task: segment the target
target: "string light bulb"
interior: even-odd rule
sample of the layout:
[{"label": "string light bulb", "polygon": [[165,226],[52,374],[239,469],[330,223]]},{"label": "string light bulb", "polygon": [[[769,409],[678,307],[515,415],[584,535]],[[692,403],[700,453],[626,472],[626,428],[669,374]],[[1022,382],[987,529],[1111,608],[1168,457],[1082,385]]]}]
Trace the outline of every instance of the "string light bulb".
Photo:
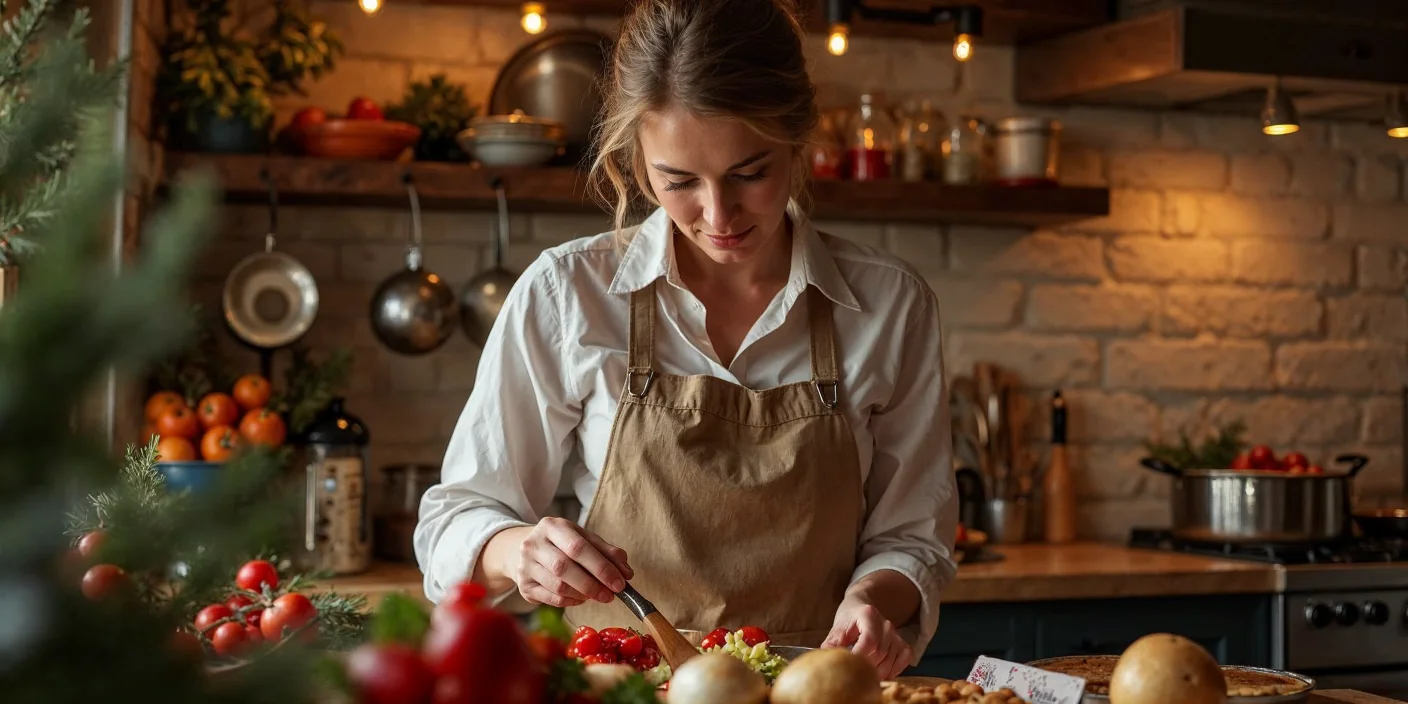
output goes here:
[{"label": "string light bulb", "polygon": [[522,13],[521,26],[527,33],[536,35],[544,31],[546,27],[545,8],[543,4],[538,2],[525,2],[522,7]]},{"label": "string light bulb", "polygon": [[1281,89],[1280,80],[1278,79],[1268,88],[1267,97],[1262,112],[1262,130],[1264,134],[1276,136],[1292,134],[1299,131],[1300,127],[1295,107],[1288,94]]},{"label": "string light bulb", "polygon": [[358,0],[358,5],[363,12],[368,15],[373,15],[380,11],[382,5],[381,0]]},{"label": "string light bulb", "polygon": [[960,33],[955,36],[953,47],[953,54],[955,59],[960,62],[966,62],[971,58],[973,50],[973,37],[966,33]]},{"label": "string light bulb", "polygon": [[1389,137],[1401,139],[1408,138],[1408,107],[1405,103],[1404,96],[1397,94],[1388,95],[1385,119],[1386,132]]},{"label": "string light bulb", "polygon": [[833,23],[830,28],[830,33],[828,38],[827,47],[830,54],[837,56],[841,56],[845,54],[848,49],[848,28],[846,24],[842,23]]}]

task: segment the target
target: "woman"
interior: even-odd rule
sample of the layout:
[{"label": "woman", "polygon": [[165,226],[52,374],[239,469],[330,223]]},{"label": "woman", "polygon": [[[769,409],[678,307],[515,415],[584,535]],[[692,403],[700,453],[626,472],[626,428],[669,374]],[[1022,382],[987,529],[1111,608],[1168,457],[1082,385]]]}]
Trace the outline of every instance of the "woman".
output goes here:
[{"label": "woman", "polygon": [[[815,232],[799,203],[807,171],[803,145],[819,120],[796,19],[775,0],[644,0],[625,18],[613,60],[593,172],[615,203],[616,230],[549,249],[526,270],[509,296],[482,354],[474,389],[447,450],[441,483],[424,496],[415,544],[430,599],[469,576],[502,597],[560,606],[575,625],[639,626],[613,595],[628,580],[682,630],[762,626],[778,644],[848,647],[872,661],[882,677],[892,677],[917,660],[936,628],[939,592],[952,576],[956,513],[937,306],[932,291],[908,266],[883,253]],[[584,507],[582,525],[543,515],[560,484],[570,485]],[[642,224],[625,226],[630,203],[641,195],[658,207]]]}]

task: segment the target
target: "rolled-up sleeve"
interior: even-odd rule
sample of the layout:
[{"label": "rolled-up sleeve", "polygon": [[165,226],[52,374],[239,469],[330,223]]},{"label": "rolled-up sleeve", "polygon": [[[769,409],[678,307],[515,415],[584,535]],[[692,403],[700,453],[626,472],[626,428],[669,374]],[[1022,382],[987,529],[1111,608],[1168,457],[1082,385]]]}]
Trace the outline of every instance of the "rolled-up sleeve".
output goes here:
[{"label": "rolled-up sleeve", "polygon": [[442,466],[441,482],[423,494],[413,543],[428,599],[438,602],[449,588],[470,577],[483,549],[493,535],[507,528],[536,523],[552,501],[581,411],[575,396],[568,350],[562,345],[562,291],[555,262],[545,254],[527,268],[510,292],[486,342],[478,366],[473,390],[452,434]]},{"label": "rolled-up sleeve", "polygon": [[871,415],[871,429],[875,446],[872,467],[866,483],[867,519],[862,531],[858,565],[853,575],[853,582],[879,570],[890,569],[912,580],[923,599],[917,619],[900,630],[913,649],[916,663],[937,629],[940,594],[957,572],[952,553],[959,510],[952,468],[947,386],[944,379],[938,306],[930,289],[922,284],[923,294],[906,316],[903,348],[890,401]]}]

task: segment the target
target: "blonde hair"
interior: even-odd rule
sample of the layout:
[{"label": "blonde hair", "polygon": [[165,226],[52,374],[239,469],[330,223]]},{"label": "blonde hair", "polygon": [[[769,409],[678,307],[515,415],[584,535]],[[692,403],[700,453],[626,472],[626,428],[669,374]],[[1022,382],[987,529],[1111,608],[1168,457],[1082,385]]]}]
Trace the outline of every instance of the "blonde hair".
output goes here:
[{"label": "blonde hair", "polygon": [[635,211],[658,205],[648,181],[636,131],[645,113],[662,111],[674,102],[700,117],[738,120],[766,138],[794,146],[790,212],[802,214],[808,173],[805,149],[819,120],[814,87],[806,70],[801,24],[788,6],[792,0],[638,0],[623,22],[604,81],[603,117],[595,129],[596,150],[590,176],[594,192],[612,207],[618,239]]}]

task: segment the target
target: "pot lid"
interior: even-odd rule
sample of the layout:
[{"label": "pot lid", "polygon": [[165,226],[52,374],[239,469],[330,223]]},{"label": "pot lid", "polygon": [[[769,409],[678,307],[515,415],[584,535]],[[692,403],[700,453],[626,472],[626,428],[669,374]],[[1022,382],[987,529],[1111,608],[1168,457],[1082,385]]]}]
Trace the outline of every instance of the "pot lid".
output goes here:
[{"label": "pot lid", "polygon": [[336,397],[316,416],[304,433],[304,441],[309,444],[330,445],[347,445],[366,446],[369,441],[369,432],[361,419],[346,412],[344,406],[345,398]]}]

